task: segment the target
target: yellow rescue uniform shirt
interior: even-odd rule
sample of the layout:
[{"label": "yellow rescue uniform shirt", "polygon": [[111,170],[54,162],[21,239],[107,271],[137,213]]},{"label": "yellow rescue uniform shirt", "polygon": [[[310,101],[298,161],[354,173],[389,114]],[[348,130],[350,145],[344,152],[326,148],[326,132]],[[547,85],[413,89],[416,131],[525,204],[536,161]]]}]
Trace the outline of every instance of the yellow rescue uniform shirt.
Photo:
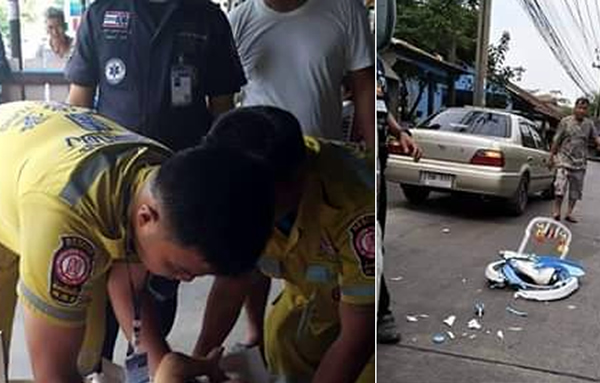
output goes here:
[{"label": "yellow rescue uniform shirt", "polygon": [[288,237],[277,228],[269,241],[259,264],[262,272],[272,277],[285,279],[285,287],[293,293],[296,306],[308,306],[306,318],[301,325],[317,334],[339,322],[338,301],[356,305],[372,305],[375,300],[375,204],[374,187],[375,177],[371,160],[360,156],[359,152],[343,144],[306,137],[305,141],[308,151],[308,166],[305,186],[294,224]]},{"label": "yellow rescue uniform shirt", "polygon": [[86,312],[95,283],[103,277],[113,261],[123,258],[126,254],[127,208],[129,200],[151,172],[170,155],[170,151],[158,143],[124,129],[115,123],[89,110],[56,103],[32,102],[18,102],[0,105],[0,244],[19,257],[19,296],[33,311],[59,324],[79,325],[85,322]]}]

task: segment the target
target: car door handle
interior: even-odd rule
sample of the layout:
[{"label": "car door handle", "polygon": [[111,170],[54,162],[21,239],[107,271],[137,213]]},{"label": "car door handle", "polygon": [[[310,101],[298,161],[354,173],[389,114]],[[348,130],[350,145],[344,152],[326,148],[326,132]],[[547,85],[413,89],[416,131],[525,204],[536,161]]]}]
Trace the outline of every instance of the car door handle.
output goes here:
[{"label": "car door handle", "polygon": [[533,157],[532,156],[528,156],[527,158],[527,162],[532,162],[533,161]]}]

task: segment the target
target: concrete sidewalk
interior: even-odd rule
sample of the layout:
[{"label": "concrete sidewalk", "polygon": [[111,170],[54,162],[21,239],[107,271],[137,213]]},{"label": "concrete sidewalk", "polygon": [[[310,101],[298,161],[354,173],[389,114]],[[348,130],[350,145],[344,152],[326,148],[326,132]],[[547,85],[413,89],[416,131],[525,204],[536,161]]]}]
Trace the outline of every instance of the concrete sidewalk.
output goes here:
[{"label": "concrete sidewalk", "polygon": [[[179,305],[176,320],[172,331],[168,339],[170,344],[175,351],[190,353],[194,346],[201,327],[205,304],[212,283],[213,277],[201,277],[190,283],[182,283],[179,292]],[[9,376],[13,379],[23,379],[32,377],[28,353],[26,347],[24,334],[22,310],[18,309],[14,323],[13,341],[11,347],[11,358]],[[243,340],[246,320],[244,315],[242,314],[225,344],[231,344]],[[123,334],[120,332],[115,353],[115,361],[123,366],[125,360],[126,344]],[[271,299],[275,296],[282,286],[278,281],[273,281],[271,292]]]}]

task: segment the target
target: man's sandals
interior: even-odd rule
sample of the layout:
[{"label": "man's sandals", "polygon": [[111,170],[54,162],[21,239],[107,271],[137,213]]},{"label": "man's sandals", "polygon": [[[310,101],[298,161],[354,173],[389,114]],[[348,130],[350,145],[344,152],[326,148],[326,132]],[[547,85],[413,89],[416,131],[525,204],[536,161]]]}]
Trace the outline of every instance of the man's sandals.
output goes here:
[{"label": "man's sandals", "polygon": [[577,219],[570,215],[567,215],[565,218],[565,220],[571,223],[577,223],[579,222],[578,219]]}]

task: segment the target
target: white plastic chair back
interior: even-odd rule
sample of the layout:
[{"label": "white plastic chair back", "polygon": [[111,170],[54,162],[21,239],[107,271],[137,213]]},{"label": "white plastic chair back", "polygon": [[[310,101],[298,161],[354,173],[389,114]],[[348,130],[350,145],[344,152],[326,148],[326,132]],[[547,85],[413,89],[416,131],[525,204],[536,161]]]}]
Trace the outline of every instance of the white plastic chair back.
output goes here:
[{"label": "white plastic chair back", "polygon": [[525,230],[525,234],[517,252],[522,255],[526,247],[532,237],[539,242],[552,241],[556,241],[558,244],[556,250],[561,259],[565,258],[569,251],[572,235],[567,226],[556,220],[546,217],[536,217],[531,220]]}]

